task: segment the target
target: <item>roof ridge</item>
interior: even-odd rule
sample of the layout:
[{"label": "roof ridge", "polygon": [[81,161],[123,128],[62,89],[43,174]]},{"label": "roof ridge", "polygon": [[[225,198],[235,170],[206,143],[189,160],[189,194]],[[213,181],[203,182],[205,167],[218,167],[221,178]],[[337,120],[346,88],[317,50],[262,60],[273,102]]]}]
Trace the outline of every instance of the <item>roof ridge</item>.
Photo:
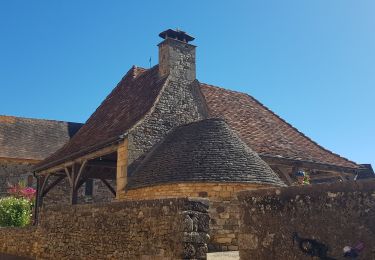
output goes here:
[{"label": "roof ridge", "polygon": [[[265,109],[284,123],[285,123],[293,129],[303,137],[305,138],[312,143],[316,145],[320,148],[327,152],[344,160],[348,162],[356,165],[359,166],[356,162],[350,160],[324,147],[316,142],[299,130],[296,127],[289,123],[274,112],[269,108],[252,96],[250,94],[243,92],[227,89],[223,87],[219,87],[214,85],[204,83],[200,83],[208,87],[214,88],[221,89],[225,91],[244,95],[251,99],[257,103],[262,107]],[[284,158],[289,159],[286,157],[281,157]],[[258,154],[262,154],[264,153],[260,153]]]},{"label": "roof ridge", "polygon": [[[130,70],[126,73],[125,78],[129,72],[130,74],[131,72],[133,79],[137,77],[141,74],[148,70],[150,70],[142,67],[136,66],[138,65],[133,65]],[[154,68],[156,66],[155,64]],[[150,69],[152,69],[151,67]]]}]

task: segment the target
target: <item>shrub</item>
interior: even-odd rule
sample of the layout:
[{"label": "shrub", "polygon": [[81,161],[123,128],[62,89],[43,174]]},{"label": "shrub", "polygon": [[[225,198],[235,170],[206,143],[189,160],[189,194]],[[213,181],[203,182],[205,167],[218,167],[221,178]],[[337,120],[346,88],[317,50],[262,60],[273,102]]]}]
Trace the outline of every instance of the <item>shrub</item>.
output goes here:
[{"label": "shrub", "polygon": [[32,205],[30,201],[24,198],[6,197],[4,198],[0,198],[0,226],[4,227],[8,226],[17,227],[22,227],[28,225],[30,222],[31,217]]},{"label": "shrub", "polygon": [[36,190],[31,187],[27,187],[25,182],[24,181],[20,181],[16,184],[8,184],[8,194],[9,194],[14,197],[20,198],[24,198],[34,202],[36,193]]}]

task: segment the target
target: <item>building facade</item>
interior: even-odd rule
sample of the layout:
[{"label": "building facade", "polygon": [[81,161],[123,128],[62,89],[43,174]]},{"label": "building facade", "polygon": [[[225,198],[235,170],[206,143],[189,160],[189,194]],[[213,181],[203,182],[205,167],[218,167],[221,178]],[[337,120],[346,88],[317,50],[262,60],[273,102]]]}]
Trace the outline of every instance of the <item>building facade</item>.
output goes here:
[{"label": "building facade", "polygon": [[10,116],[0,116],[0,196],[6,196],[9,185],[13,185],[21,182],[30,187],[36,187],[36,182],[32,169],[35,165],[62,147],[78,131],[82,124],[76,123],[48,120],[34,119]]},{"label": "building facade", "polygon": [[108,200],[139,200],[172,197],[202,197],[210,199],[211,231],[211,250],[236,250],[238,243],[238,225],[239,213],[236,192],[243,190],[280,186],[293,185],[295,172],[302,170],[309,172],[312,183],[351,180],[367,172],[367,168],[331,152],[311,140],[249,95],[201,83],[196,79],[195,46],[189,43],[193,38],[184,32],[176,30],[167,30],[158,35],[164,39],[159,45],[159,64],[149,70],[133,66],[124,77],[72,139],[62,148],[34,167],[38,181],[38,207],[55,201],[56,193],[61,193],[59,203],[81,203],[80,192],[95,181],[108,188]]}]

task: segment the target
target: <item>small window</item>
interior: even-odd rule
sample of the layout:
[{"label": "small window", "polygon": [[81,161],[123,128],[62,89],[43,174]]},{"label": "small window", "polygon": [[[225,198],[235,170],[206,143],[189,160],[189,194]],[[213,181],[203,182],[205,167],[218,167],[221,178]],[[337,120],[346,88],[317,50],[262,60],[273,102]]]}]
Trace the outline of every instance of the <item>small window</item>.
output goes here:
[{"label": "small window", "polygon": [[27,185],[28,187],[32,187],[33,185],[33,183],[34,179],[32,175],[29,175],[27,178]]},{"label": "small window", "polygon": [[87,179],[85,185],[85,196],[92,196],[93,194],[93,179]]}]

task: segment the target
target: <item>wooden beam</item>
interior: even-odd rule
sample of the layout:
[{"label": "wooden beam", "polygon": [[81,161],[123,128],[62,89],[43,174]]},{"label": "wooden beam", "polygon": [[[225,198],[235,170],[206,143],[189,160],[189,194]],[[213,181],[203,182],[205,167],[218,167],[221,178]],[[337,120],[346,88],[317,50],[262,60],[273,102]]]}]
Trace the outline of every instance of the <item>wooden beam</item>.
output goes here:
[{"label": "wooden beam", "polygon": [[285,178],[286,181],[289,186],[293,184],[293,181],[290,176],[285,169],[281,169],[281,167],[274,167],[274,169],[276,172],[277,173]]},{"label": "wooden beam", "polygon": [[86,179],[84,178],[82,178],[78,183],[76,188],[77,192],[81,186],[85,183]]},{"label": "wooden beam", "polygon": [[116,192],[114,188],[104,179],[100,179],[107,187],[116,198]]},{"label": "wooden beam", "polygon": [[67,167],[71,167],[73,164],[77,163],[81,163],[86,160],[90,160],[106,155],[116,152],[117,152],[118,144],[114,144],[107,147],[98,150],[87,154],[77,158],[73,160],[69,160],[65,162],[47,169],[37,172],[38,176],[40,174],[46,174],[48,173],[60,171]]},{"label": "wooden beam", "polygon": [[102,168],[100,172],[96,171],[92,173],[87,175],[87,177],[94,179],[101,179],[112,180],[116,180],[116,172],[114,170],[108,171],[103,172],[104,169]]},{"label": "wooden beam", "polygon": [[320,179],[328,178],[332,178],[334,177],[341,178],[341,174],[337,172],[331,172],[321,171],[317,171],[319,172],[312,173],[310,174],[310,178],[313,179],[317,179],[322,178]]},{"label": "wooden beam", "polygon": [[55,186],[60,182],[67,176],[63,175],[61,176],[60,176],[47,187],[43,190],[42,195],[43,197]]},{"label": "wooden beam", "polygon": [[116,162],[111,163],[109,162],[104,162],[96,161],[94,162],[90,161],[87,165],[87,166],[94,167],[111,168],[116,169],[117,165],[116,167]]},{"label": "wooden beam", "polygon": [[70,184],[70,186],[73,186],[73,182],[72,178],[71,173],[68,168],[69,167],[65,167],[64,169],[66,174],[68,178],[68,180]]},{"label": "wooden beam", "polygon": [[84,170],[87,163],[87,160],[85,160],[80,166],[77,176],[76,175],[74,185],[77,186],[78,182],[81,177],[82,173]]},{"label": "wooden beam", "polygon": [[260,154],[260,157],[269,164],[272,165],[294,166],[296,166],[300,168],[313,169],[321,170],[326,171],[333,171],[345,173],[349,173],[353,174],[360,169],[339,166],[320,163],[311,162],[292,159],[280,158],[275,157],[267,155],[264,155]]},{"label": "wooden beam", "polygon": [[49,173],[47,176],[45,176],[41,186],[40,193],[41,197],[43,197],[44,190],[48,182],[50,175]]}]

